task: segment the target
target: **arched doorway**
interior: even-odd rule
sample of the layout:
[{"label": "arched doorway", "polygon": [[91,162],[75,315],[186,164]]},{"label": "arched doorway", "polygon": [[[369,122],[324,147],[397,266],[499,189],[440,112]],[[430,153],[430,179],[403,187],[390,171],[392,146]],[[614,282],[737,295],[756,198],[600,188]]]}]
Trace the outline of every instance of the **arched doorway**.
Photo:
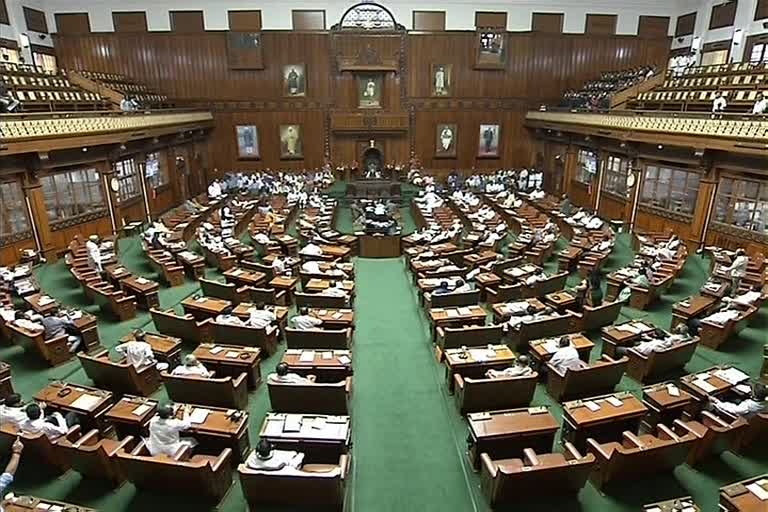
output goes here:
[{"label": "arched doorway", "polygon": [[362,171],[367,174],[381,172],[384,167],[384,157],[381,151],[378,148],[372,147],[365,150],[363,154]]}]

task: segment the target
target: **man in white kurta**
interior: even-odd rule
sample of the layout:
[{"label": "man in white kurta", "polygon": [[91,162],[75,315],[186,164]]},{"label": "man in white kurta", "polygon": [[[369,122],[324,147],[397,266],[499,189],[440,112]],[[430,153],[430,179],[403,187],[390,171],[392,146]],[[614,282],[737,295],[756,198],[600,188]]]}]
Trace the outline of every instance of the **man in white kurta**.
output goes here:
[{"label": "man in white kurta", "polygon": [[576,349],[571,343],[568,336],[562,336],[559,341],[559,347],[550,360],[549,363],[559,374],[564,375],[567,370],[574,370],[582,367],[582,362]]},{"label": "man in white kurta", "polygon": [[174,414],[173,408],[169,405],[165,405],[159,408],[157,415],[150,420],[149,427],[149,436],[146,440],[146,446],[152,456],[165,455],[172,457],[176,455],[180,450],[188,446],[193,448],[198,444],[196,440],[191,438],[181,438],[180,433],[191,428],[192,424],[190,421],[191,405],[187,404],[184,408],[183,418],[181,420],[173,418]]}]

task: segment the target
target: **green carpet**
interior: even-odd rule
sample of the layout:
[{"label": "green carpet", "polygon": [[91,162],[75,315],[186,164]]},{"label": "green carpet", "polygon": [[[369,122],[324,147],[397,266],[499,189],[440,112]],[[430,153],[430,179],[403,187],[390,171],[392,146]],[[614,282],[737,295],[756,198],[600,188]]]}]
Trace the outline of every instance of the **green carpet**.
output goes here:
[{"label": "green carpet", "polygon": [[[434,511],[448,512],[487,511],[488,507],[479,490],[479,476],[471,471],[465,455],[467,428],[446,391],[444,372],[433,356],[429,327],[402,259],[380,260],[357,259],[356,264],[357,287],[353,401],[353,470],[348,486],[348,510],[367,512]],[[724,454],[695,469],[682,465],[671,475],[660,475],[611,490],[611,495],[602,495],[589,483],[576,498],[568,497],[515,505],[515,511],[637,511],[642,503],[691,494],[706,512],[716,510],[718,488],[727,483],[768,472],[768,461]],[[212,511],[190,496],[137,492],[131,483],[114,490],[70,472],[57,479],[39,478],[35,467],[27,465],[21,471],[12,491],[78,503],[110,512],[156,510]],[[686,370],[696,371],[721,363],[734,363],[754,377],[759,373],[767,316],[764,309],[752,325],[718,351],[699,348]],[[14,386],[27,399],[52,379],[90,384],[76,361],[54,369],[45,368],[15,346],[0,346],[0,358],[12,364]],[[693,255],[668,295],[648,312],[624,308],[623,318],[645,318],[662,327],[669,327],[671,304],[696,291],[707,275],[708,262]],[[94,306],[87,304],[62,262],[42,267],[36,272],[43,289],[63,303],[98,313]],[[134,320],[120,324],[100,315],[99,328],[102,344],[111,347],[135,326],[153,330],[149,316],[142,312]],[[137,238],[120,240],[121,262],[134,272],[156,278],[142,254]],[[269,404],[265,385],[250,394],[250,434],[252,447]],[[161,307],[178,307],[179,302],[199,289],[197,283],[189,280],[184,286],[160,289]],[[605,271],[616,269],[632,259],[628,236],[621,235]],[[238,480],[218,510],[229,512],[246,510]],[[539,385],[533,404],[548,405],[559,419],[562,411]],[[340,211],[337,228],[345,233],[351,231],[351,218],[347,209]],[[270,373],[281,357],[281,352],[263,362],[262,373]],[[407,208],[402,208],[405,234],[416,227]],[[638,392],[640,385],[625,376],[619,388]],[[598,335],[592,357],[597,358],[601,351]],[[546,265],[551,272],[556,266],[554,259]],[[220,275],[210,268],[209,275]],[[155,397],[166,398],[162,391]]]}]

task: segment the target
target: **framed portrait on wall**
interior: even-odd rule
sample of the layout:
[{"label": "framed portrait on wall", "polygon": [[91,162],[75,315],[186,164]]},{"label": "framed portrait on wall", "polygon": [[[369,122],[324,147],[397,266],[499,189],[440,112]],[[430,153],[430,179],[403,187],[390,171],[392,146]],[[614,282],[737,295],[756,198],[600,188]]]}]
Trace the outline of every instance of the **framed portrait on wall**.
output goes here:
[{"label": "framed portrait on wall", "polygon": [[307,86],[306,79],[306,68],[305,64],[291,64],[283,67],[283,95],[287,97],[302,97],[306,96],[306,90]]},{"label": "framed portrait on wall", "polygon": [[241,159],[260,159],[258,139],[258,132],[256,126],[252,125],[236,125],[236,135],[238,150],[238,157]]},{"label": "framed portrait on wall", "polygon": [[358,93],[358,102],[359,108],[382,108],[382,100],[383,76],[379,74],[372,74],[368,75],[362,75],[357,77]]},{"label": "framed portrait on wall", "polygon": [[432,64],[430,69],[431,85],[431,96],[436,97],[450,97],[452,93],[453,78],[452,73],[452,64]]},{"label": "framed portrait on wall", "polygon": [[288,125],[280,125],[279,129],[280,133],[281,157],[283,159],[303,159],[303,143],[301,131],[301,126],[296,124],[290,124]]},{"label": "framed portrait on wall", "polygon": [[499,158],[499,153],[500,129],[500,125],[496,124],[480,124],[479,133],[478,158]]},{"label": "framed portrait on wall", "polygon": [[455,158],[457,153],[456,149],[457,141],[457,124],[436,124],[436,143],[435,158]]},{"label": "framed portrait on wall", "polygon": [[505,69],[506,47],[506,32],[499,30],[481,30],[477,32],[477,52],[475,66],[476,69]]}]

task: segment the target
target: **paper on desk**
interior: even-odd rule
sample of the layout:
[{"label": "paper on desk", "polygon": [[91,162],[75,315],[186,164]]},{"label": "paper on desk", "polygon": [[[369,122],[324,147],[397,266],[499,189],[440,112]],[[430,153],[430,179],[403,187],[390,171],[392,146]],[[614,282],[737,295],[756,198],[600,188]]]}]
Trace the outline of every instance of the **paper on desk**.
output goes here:
[{"label": "paper on desk", "polygon": [[508,270],[508,273],[515,277],[517,277],[522,276],[525,272],[518,268],[513,268]]},{"label": "paper on desk", "polygon": [[242,274],[243,272],[243,270],[238,268],[238,269],[233,270],[231,273],[231,275],[238,276]]},{"label": "paper on desk", "polygon": [[667,390],[670,395],[675,397],[680,396],[680,391],[677,387],[677,386],[671,383],[667,385]]},{"label": "paper on desk", "polygon": [[458,310],[459,313],[464,316],[468,316],[472,314],[472,310],[468,307],[459,307]]},{"label": "paper on desk", "polygon": [[473,360],[481,362],[488,359],[488,349],[469,349],[468,352]]},{"label": "paper on desk", "polygon": [[447,310],[446,311],[446,315],[450,318],[455,318],[459,317],[459,313],[457,310],[453,309],[449,309]]},{"label": "paper on desk", "polygon": [[150,406],[146,404],[142,404],[134,409],[133,411],[132,409],[132,414],[136,416],[140,416],[144,415],[147,411],[149,411],[151,407]]},{"label": "paper on desk", "polygon": [[333,352],[331,351],[325,351],[321,353],[321,359],[324,360],[329,360],[333,359]]},{"label": "paper on desk", "polygon": [[194,408],[190,416],[190,422],[193,424],[201,424],[205,422],[207,418],[211,411],[207,409],[201,408]]},{"label": "paper on desk", "polygon": [[333,319],[339,319],[343,317],[343,314],[340,312],[335,312],[332,316]]},{"label": "paper on desk", "polygon": [[206,297],[200,297],[196,299],[195,298],[195,302],[200,303],[205,303],[207,299]]},{"label": "paper on desk", "polygon": [[301,355],[303,351],[300,349],[287,349],[285,353],[287,354],[285,355]]},{"label": "paper on desk", "polygon": [[143,285],[149,283],[149,279],[148,281],[147,279],[142,277],[138,277],[137,279],[136,277],[136,282]]},{"label": "paper on desk", "polygon": [[209,350],[210,353],[215,355],[224,350],[224,348],[223,347],[215,346]]},{"label": "paper on desk", "polygon": [[707,393],[710,393],[716,390],[717,388],[706,380],[700,378],[698,379],[693,381],[694,386],[695,385]]},{"label": "paper on desk", "polygon": [[73,402],[72,401],[71,407],[78,409],[87,410],[92,410],[101,401],[101,397],[91,395],[87,394],[83,394]]},{"label": "paper on desk", "polygon": [[306,350],[304,351],[303,351],[299,359],[302,362],[310,362],[314,361],[315,355],[315,351],[313,350]]},{"label": "paper on desk", "polygon": [[600,405],[594,402],[590,401],[586,401],[585,403],[584,401],[584,406],[590,410],[591,412],[595,412],[601,409]]},{"label": "paper on desk", "polygon": [[559,348],[558,341],[554,339],[548,339],[540,345],[545,351],[548,354],[556,352]]},{"label": "paper on desk", "polygon": [[619,331],[632,333],[633,334],[638,334],[639,330],[634,327],[631,323],[625,323],[627,324],[622,324],[615,326],[615,329]]},{"label": "paper on desk", "polygon": [[768,490],[767,490],[758,483],[760,482],[755,482],[744,487],[749,490],[749,491],[762,501],[768,500]]},{"label": "paper on desk", "polygon": [[606,399],[607,402],[615,407],[621,407],[623,406],[623,402],[615,397],[611,396]]},{"label": "paper on desk", "polygon": [[343,356],[338,357],[338,360],[341,364],[346,365],[350,363],[351,363],[351,359],[347,356],[345,355],[341,355]]},{"label": "paper on desk", "polygon": [[321,316],[325,316],[328,312],[326,309],[320,309],[322,310],[318,310],[318,314]]},{"label": "paper on desk", "polygon": [[713,375],[727,382],[732,385],[735,385],[749,379],[749,376],[739,369],[734,367],[723,369],[719,369],[713,372]]},{"label": "paper on desk", "polygon": [[239,352],[235,351],[228,351],[227,353],[226,351],[225,357],[230,358],[235,358],[239,357]]},{"label": "paper on desk", "polygon": [[285,418],[282,431],[285,432],[300,432],[302,425],[302,417],[298,415],[287,415]]}]

